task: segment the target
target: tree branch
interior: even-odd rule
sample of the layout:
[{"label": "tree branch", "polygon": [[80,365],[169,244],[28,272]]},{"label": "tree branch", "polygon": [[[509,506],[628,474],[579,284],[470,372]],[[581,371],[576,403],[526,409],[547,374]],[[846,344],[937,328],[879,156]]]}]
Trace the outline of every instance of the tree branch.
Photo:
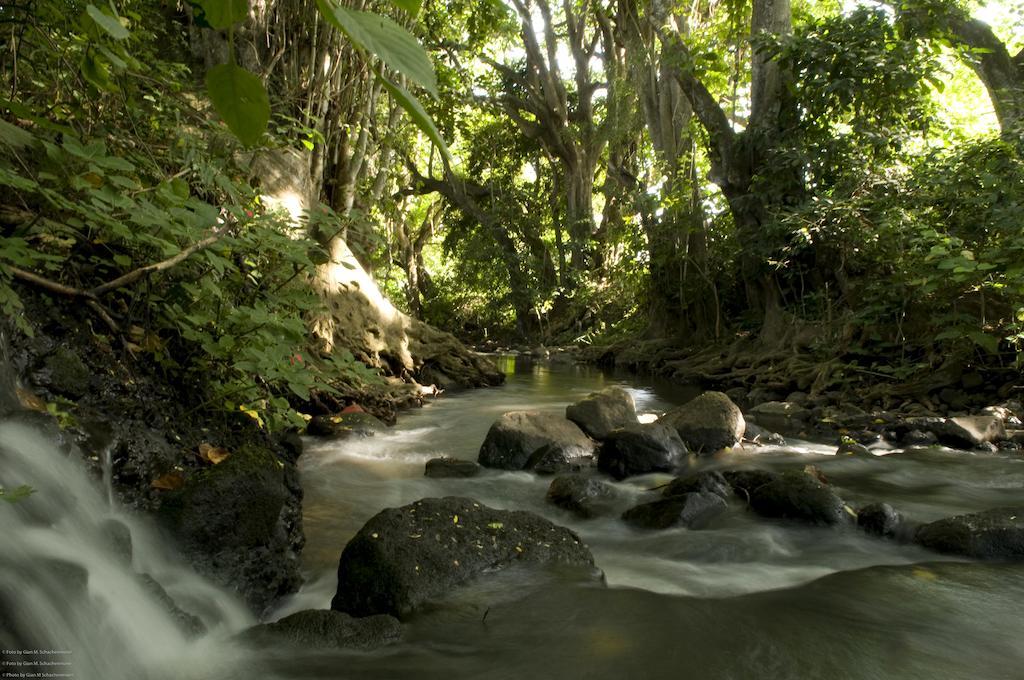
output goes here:
[{"label": "tree branch", "polygon": [[177,254],[162,261],[135,269],[113,280],[88,290],[66,285],[46,278],[32,272],[11,266],[7,268],[13,278],[36,287],[47,292],[68,297],[85,299],[87,305],[96,312],[113,333],[121,332],[118,325],[99,301],[100,296],[115,289],[123,287],[135,282],[150,274],[172,268],[194,254],[218,241],[228,229],[231,224],[227,222],[212,231],[210,235],[186,248]]},{"label": "tree branch", "polygon": [[197,252],[206,248],[218,241],[229,228],[230,223],[226,222],[224,224],[213,230],[209,236],[184,249],[174,256],[153,264],[138,268],[114,280],[91,289],[88,293],[93,297],[97,297],[110,291],[130,284],[150,274],[172,268]]}]

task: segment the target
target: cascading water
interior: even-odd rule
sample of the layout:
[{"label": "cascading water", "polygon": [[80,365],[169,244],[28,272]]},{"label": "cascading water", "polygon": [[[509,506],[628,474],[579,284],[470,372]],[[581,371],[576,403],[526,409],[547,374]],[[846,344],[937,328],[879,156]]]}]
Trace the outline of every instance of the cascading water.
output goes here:
[{"label": "cascading water", "polygon": [[[580,521],[544,502],[549,479],[522,472],[491,471],[472,479],[425,479],[422,465],[437,454],[473,459],[489,424],[504,411],[530,407],[561,412],[566,404],[610,382],[600,371],[533,368],[511,374],[506,387],[450,397],[404,416],[397,427],[372,439],[315,443],[300,460],[305,491],[304,518],[308,541],[303,556],[307,585],[276,614],[330,606],[339,551],[366,520],[384,507],[395,507],[426,496],[465,495],[495,507],[531,510],[577,531],[590,546],[609,583],[606,587],[512,574],[474,586],[406,623],[403,643],[373,651],[298,649],[270,644],[253,649],[231,643],[232,636],[253,622],[240,604],[178,562],[144,521],[109,504],[104,490],[73,457],[18,419],[0,422],[0,486],[30,485],[37,491],[26,500],[0,504],[0,647],[5,650],[36,649],[71,652],[42,658],[67,662],[78,680],[264,680],[539,678],[604,680],[703,677],[736,679],[981,680],[1021,677],[1024,631],[1024,571],[1019,564],[986,564],[946,558],[916,547],[872,538],[856,531],[822,529],[762,520],[738,507],[711,530],[638,532],[614,517]],[[733,455],[740,464],[771,468],[817,464],[851,504],[886,500],[920,521],[1019,502],[1024,489],[1024,458],[1014,454],[980,455],[937,449],[870,460],[836,459],[828,447],[801,444]],[[160,583],[180,609],[199,617],[209,632],[191,640],[141,573]],[[644,388],[633,390],[640,409],[655,412],[686,396]],[[619,484],[621,493],[637,498],[664,479],[640,477]],[[122,528],[128,527],[134,551],[126,560]],[[66,667],[43,667],[56,677]]]},{"label": "cascading water", "polygon": [[[14,417],[0,423],[0,486],[8,490],[27,484],[35,493],[15,503],[0,502],[0,635],[4,665],[0,673],[49,673],[51,677],[72,677],[78,680],[136,680],[187,677],[198,678],[223,676],[216,640],[253,622],[241,604],[176,561],[145,522],[113,507],[75,457],[70,457],[32,427]],[[200,620],[208,632],[202,639],[190,640],[153,582],[161,585],[176,605]]]}]

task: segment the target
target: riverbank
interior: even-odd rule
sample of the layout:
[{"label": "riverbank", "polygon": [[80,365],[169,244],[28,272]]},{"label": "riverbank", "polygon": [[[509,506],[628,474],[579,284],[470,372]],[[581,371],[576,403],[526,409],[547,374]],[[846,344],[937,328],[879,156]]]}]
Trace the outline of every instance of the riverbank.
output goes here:
[{"label": "riverbank", "polygon": [[[63,300],[26,295],[26,322],[33,331],[31,335],[0,327],[0,363],[5,363],[4,378],[18,387],[0,403],[7,416],[35,423],[69,452],[76,451],[97,483],[105,486],[113,502],[152,517],[199,574],[237,594],[258,617],[301,586],[300,559],[305,541],[303,529],[303,490],[296,465],[302,452],[301,429],[280,428],[271,433],[258,413],[227,409],[220,401],[212,401],[202,376],[159,356],[158,348],[141,345],[128,335],[119,337],[97,327],[91,316]],[[414,381],[394,378],[335,385],[331,392],[312,390],[310,399],[292,404],[315,420],[330,419],[346,408],[355,408],[383,423],[393,424],[400,410],[421,406],[437,389],[426,389]],[[447,371],[464,370],[455,378],[471,379],[471,367],[455,360]],[[496,382],[497,369],[479,379]]]}]

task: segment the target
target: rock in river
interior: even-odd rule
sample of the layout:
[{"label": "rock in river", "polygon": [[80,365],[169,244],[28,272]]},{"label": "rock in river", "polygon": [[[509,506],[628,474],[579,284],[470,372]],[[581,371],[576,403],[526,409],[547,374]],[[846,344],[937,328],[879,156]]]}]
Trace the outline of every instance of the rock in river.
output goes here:
[{"label": "rock in river", "polygon": [[940,552],[982,559],[1005,560],[1024,560],[1024,507],[1008,507],[946,518],[921,526],[916,533],[913,540],[924,547]]},{"label": "rock in river", "polygon": [[782,473],[774,479],[753,489],[750,496],[750,507],[757,513],[765,517],[790,519],[816,525],[835,525],[852,520],[852,515],[847,510],[843,501],[831,488],[809,474],[794,471]]},{"label": "rock in river", "polygon": [[616,498],[614,487],[604,481],[579,475],[564,475],[554,479],[548,489],[546,499],[554,505],[567,510],[583,518],[593,517],[599,514],[609,506]]},{"label": "rock in river", "polygon": [[575,423],[588,435],[599,440],[606,438],[613,430],[635,424],[637,420],[634,401],[629,392],[619,387],[612,387],[593,393],[576,403],[566,407],[566,418]]},{"label": "rock in river", "polygon": [[623,521],[636,527],[650,529],[664,529],[674,526],[684,526],[691,529],[699,529],[704,527],[715,517],[727,510],[727,503],[721,496],[710,492],[690,492],[639,505],[626,511],[622,516]]},{"label": "rock in river", "polygon": [[481,447],[478,460],[480,464],[487,467],[511,470],[523,470],[534,453],[545,447],[553,447],[565,460],[582,459],[592,456],[595,443],[575,424],[554,414],[531,411],[512,411],[504,414],[491,426]]},{"label": "rock in river", "polygon": [[600,450],[598,460],[598,468],[618,479],[654,472],[669,472],[674,470],[687,450],[675,429],[659,421],[645,424],[637,423],[614,431],[608,436]]},{"label": "rock in river", "polygon": [[348,614],[332,610],[304,610],[285,617],[276,622],[254,626],[239,636],[243,641],[261,646],[281,642],[306,649],[322,649],[341,648],[372,649],[399,641],[402,636],[402,625],[395,617],[384,615],[355,618]]},{"label": "rock in river", "polygon": [[388,614],[404,619],[425,603],[441,598],[452,589],[484,574],[514,565],[570,565],[596,572],[592,553],[575,533],[529,512],[491,509],[469,497],[425,498],[403,507],[385,509],[369,520],[343,550],[338,567],[338,588],[330,608],[357,616]]},{"label": "rock in river", "polygon": [[676,478],[663,489],[662,496],[668,497],[697,492],[708,492],[719,496],[726,501],[733,493],[732,487],[721,472],[715,471],[707,471]]},{"label": "rock in river", "polygon": [[482,470],[481,466],[474,461],[444,456],[428,460],[425,466],[425,476],[433,478],[463,478],[474,477],[480,474]]},{"label": "rock in river", "polygon": [[331,416],[324,415],[314,416],[307,426],[306,433],[311,436],[340,438],[353,437],[368,437],[387,429],[387,425],[373,415],[363,412],[344,412]]},{"label": "rock in river", "polygon": [[740,410],[724,393],[711,391],[706,392],[687,403],[666,413],[661,420],[675,428],[683,441],[690,450],[705,455],[710,455],[722,449],[731,447],[741,441],[745,430],[745,420]]}]

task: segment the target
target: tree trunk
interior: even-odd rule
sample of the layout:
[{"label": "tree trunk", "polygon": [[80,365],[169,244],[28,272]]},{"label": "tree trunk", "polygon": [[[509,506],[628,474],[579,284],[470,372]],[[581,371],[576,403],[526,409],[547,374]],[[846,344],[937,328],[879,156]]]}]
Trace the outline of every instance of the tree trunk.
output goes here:
[{"label": "tree trunk", "polygon": [[[343,215],[355,205],[361,179],[366,177],[369,156],[383,150],[370,142],[369,129],[374,123],[380,89],[363,57],[331,27],[321,20],[313,3],[306,0],[281,0],[254,4],[249,19],[236,33],[235,42],[241,64],[264,76],[276,113],[289,115],[324,135],[325,142],[312,150],[280,149],[261,152],[253,159],[254,174],[265,197],[264,204],[288,210],[297,231],[307,226],[307,215],[325,198]],[[343,234],[311,233],[329,251],[330,261],[318,267],[310,282],[323,299],[323,308],[310,319],[310,330],[324,353],[348,351],[366,364],[405,381],[427,378],[450,384],[473,386],[501,383],[503,376],[491,362],[476,356],[453,337],[396,310],[348,247]],[[219,31],[194,31],[196,49],[205,56],[207,65],[223,61],[223,39]]]}]

